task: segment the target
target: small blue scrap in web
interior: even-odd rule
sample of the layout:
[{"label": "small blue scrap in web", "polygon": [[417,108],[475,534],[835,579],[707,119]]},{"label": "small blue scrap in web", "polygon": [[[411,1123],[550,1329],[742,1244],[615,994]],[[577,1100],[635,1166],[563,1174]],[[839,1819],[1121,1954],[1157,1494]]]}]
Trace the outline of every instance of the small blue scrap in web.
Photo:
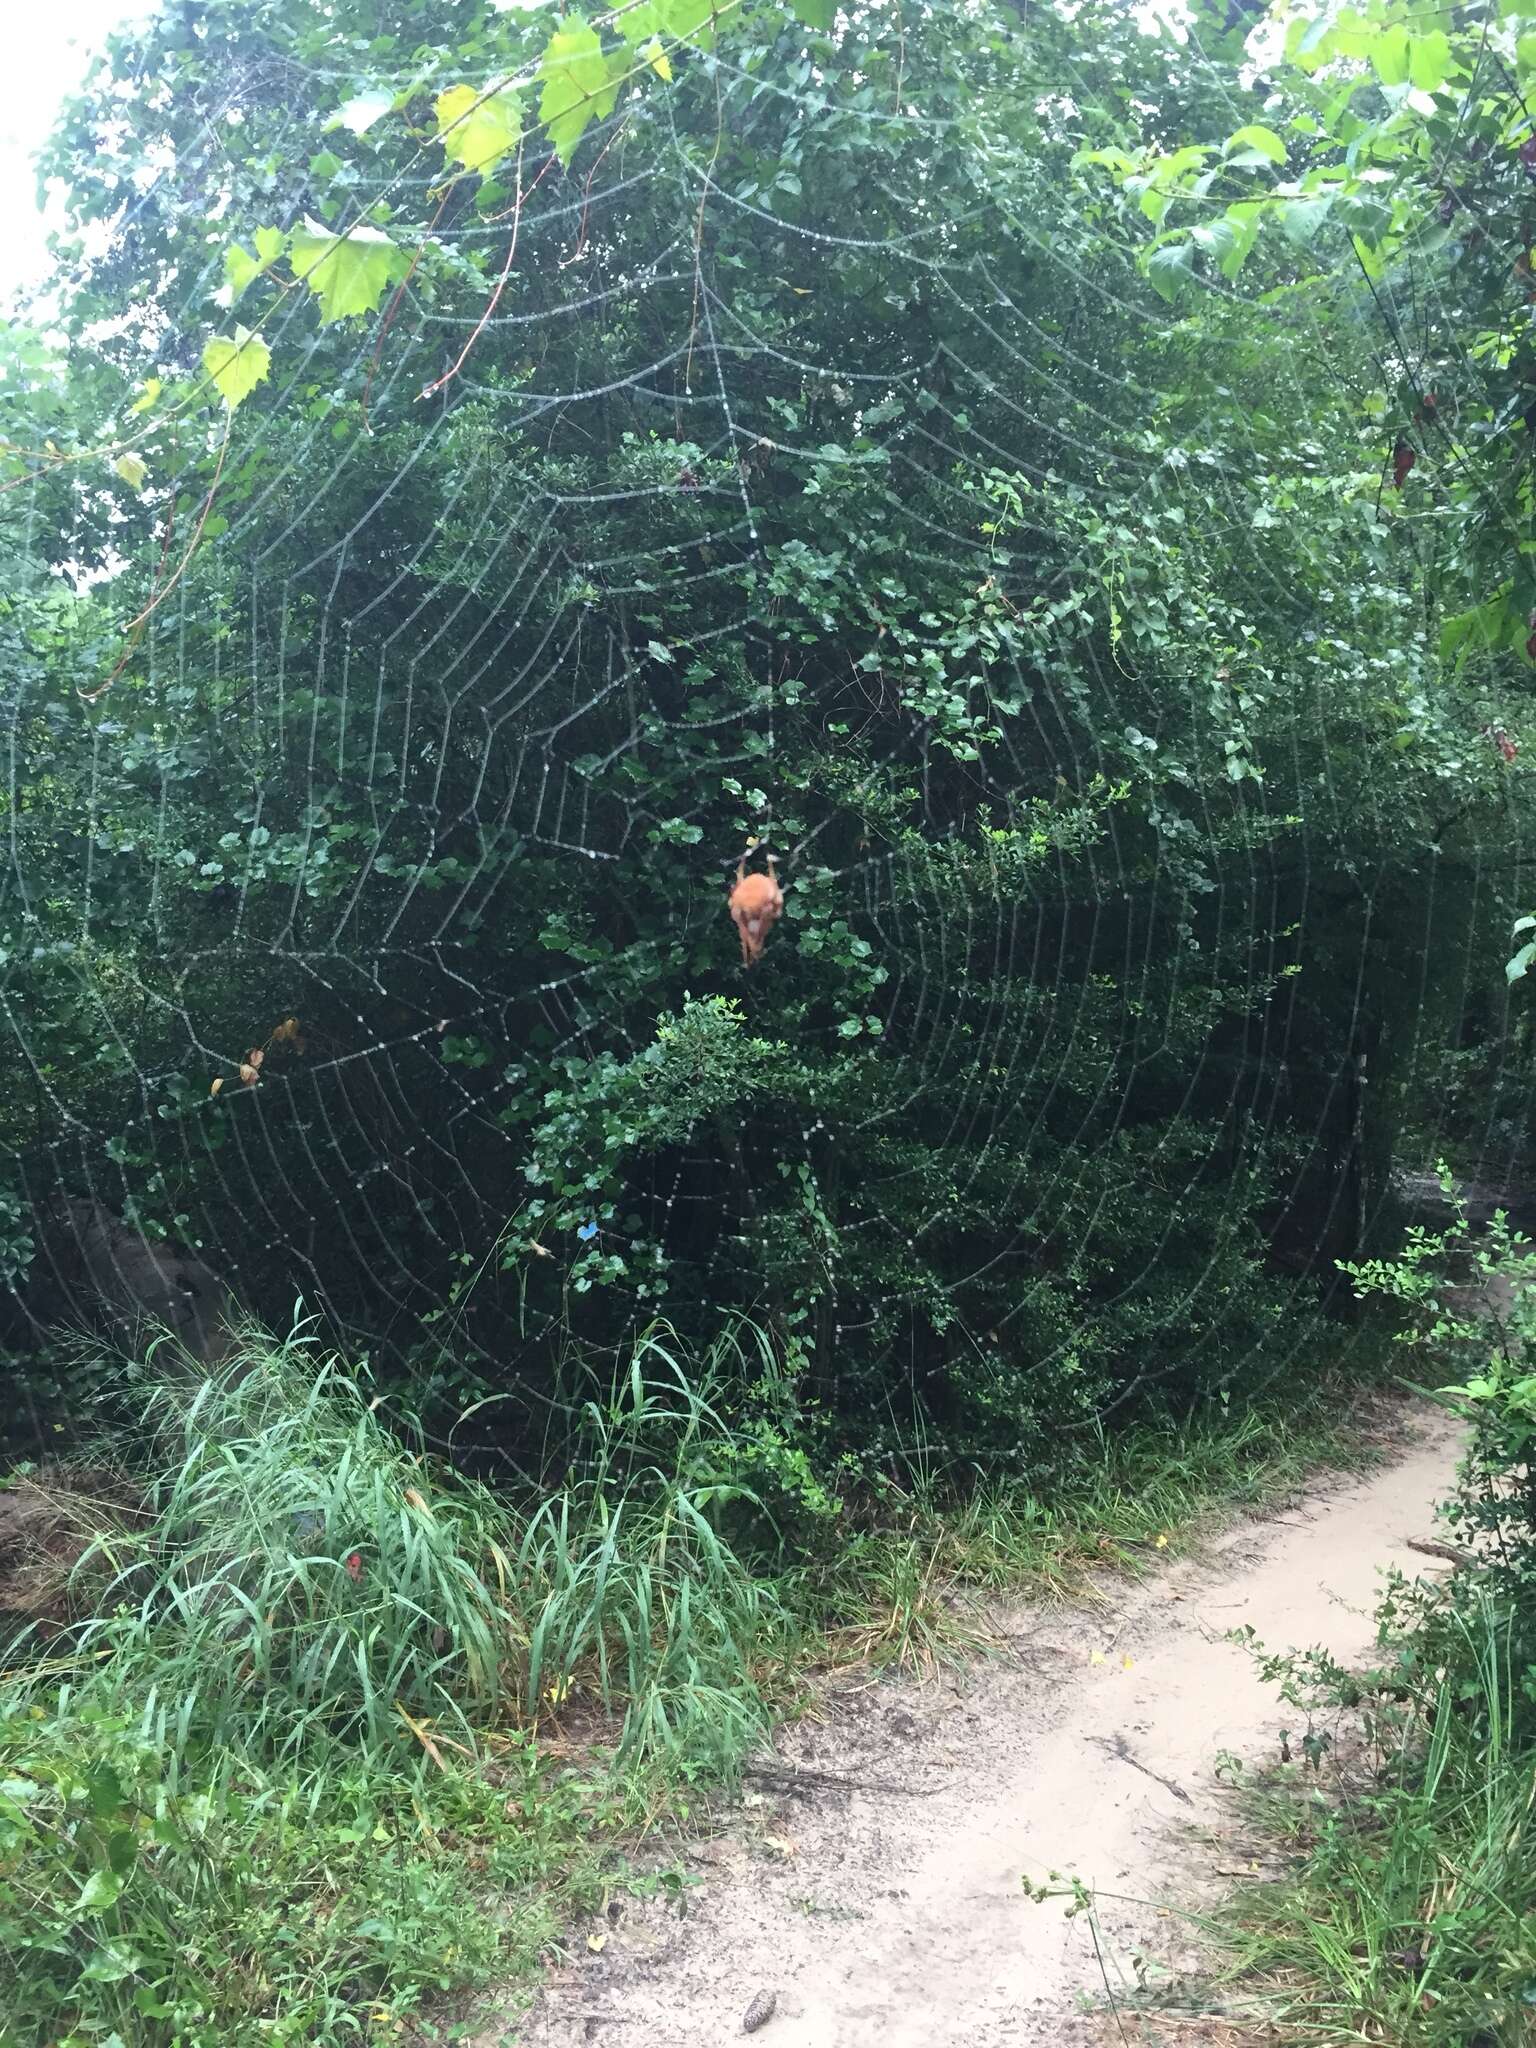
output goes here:
[{"label": "small blue scrap in web", "polygon": [[594,1221],[588,1221],[579,1227],[577,1234],[580,1240],[586,1242],[591,1240],[597,1236],[599,1225]]}]

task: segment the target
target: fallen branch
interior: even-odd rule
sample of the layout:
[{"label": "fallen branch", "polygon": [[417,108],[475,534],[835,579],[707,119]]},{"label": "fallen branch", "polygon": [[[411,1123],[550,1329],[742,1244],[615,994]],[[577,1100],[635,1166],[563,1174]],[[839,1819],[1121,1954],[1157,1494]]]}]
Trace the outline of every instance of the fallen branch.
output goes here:
[{"label": "fallen branch", "polygon": [[750,1764],[745,1767],[744,1775],[787,1786],[802,1784],[834,1789],[865,1791],[893,1796],[931,1797],[937,1794],[939,1787],[919,1788],[905,1782],[892,1784],[849,1777],[839,1774],[767,1764]]},{"label": "fallen branch", "polygon": [[1470,1553],[1434,1540],[1423,1540],[1404,1538],[1403,1542],[1407,1548],[1417,1553],[1441,1559],[1459,1567],[1465,1567],[1473,1564],[1478,1560]]}]

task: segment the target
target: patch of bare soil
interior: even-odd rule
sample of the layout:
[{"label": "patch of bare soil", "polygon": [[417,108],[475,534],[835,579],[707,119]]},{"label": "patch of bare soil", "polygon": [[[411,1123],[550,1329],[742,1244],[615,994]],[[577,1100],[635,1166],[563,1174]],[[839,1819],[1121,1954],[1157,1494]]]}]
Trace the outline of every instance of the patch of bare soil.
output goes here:
[{"label": "patch of bare soil", "polygon": [[[1184,1917],[1144,1902],[1163,1898],[1198,1908],[1235,1875],[1221,1831],[1228,1799],[1217,1774],[1223,1752],[1268,1762],[1287,1716],[1228,1632],[1248,1624],[1275,1650],[1321,1645],[1344,1662],[1368,1660],[1382,1567],[1396,1563],[1410,1575],[1446,1569],[1412,1545],[1433,1536],[1432,1506],[1449,1491],[1457,1447],[1451,1423],[1436,1410],[1413,1408],[1389,1462],[1365,1478],[1333,1479],[1267,1519],[1232,1525],[1200,1553],[1139,1586],[1114,1586],[1111,1606],[1018,1610],[1003,1619],[1006,1653],[933,1685],[849,1680],[828,1698],[824,1720],[785,1730],[727,1830],[670,1852],[699,1881],[682,1894],[612,1902],[523,2015],[510,2003],[475,2034],[477,2048],[711,2048],[749,2031],[768,2048],[1074,2048],[1135,2039],[1213,2048],[1265,2039],[1224,2017],[1104,2021],[1103,2001],[1198,1978],[1202,1960]],[[1058,1873],[1093,1890],[1094,1911],[1069,1915],[1063,1898],[1035,1904],[1024,1891]]]},{"label": "patch of bare soil", "polygon": [[91,1469],[45,1466],[11,1479],[0,1491],[0,1647],[27,1624],[43,1639],[76,1617],[79,1604],[74,1579],[77,1567],[99,1537],[142,1520],[142,1504],[130,1485],[117,1474]]}]

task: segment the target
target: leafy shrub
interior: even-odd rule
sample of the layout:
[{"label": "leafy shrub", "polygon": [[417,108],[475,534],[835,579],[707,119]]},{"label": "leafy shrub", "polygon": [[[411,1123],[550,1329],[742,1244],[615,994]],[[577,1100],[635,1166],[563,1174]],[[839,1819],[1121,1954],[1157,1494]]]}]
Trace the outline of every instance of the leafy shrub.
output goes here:
[{"label": "leafy shrub", "polygon": [[[1398,1341],[1425,1351],[1439,1369],[1455,1375],[1435,1393],[1468,1427],[1468,1445],[1454,1496],[1442,1510],[1447,1523],[1476,1552],[1477,1572],[1452,1586],[1496,1594],[1536,1664],[1536,1247],[1515,1232],[1504,1212],[1496,1213],[1484,1234],[1473,1230],[1460,1203],[1451,1226],[1436,1233],[1414,1225],[1399,1259],[1346,1266],[1361,1292],[1396,1300],[1407,1314]],[[1454,1202],[1451,1175],[1442,1167],[1442,1185]]]},{"label": "leafy shrub", "polygon": [[1290,1851],[1288,1876],[1241,1891],[1226,1920],[1239,1967],[1265,1981],[1280,2014],[1308,2041],[1385,2040],[1428,2048],[1511,2048],[1530,2039],[1536,1987],[1536,1531],[1531,1457],[1536,1446],[1536,1253],[1497,1215],[1485,1237],[1473,1233],[1462,1209],[1447,1231],[1411,1230],[1401,1257],[1347,1267],[1361,1292],[1389,1297],[1406,1312],[1400,1339],[1458,1375],[1438,1396],[1470,1426],[1467,1448],[1442,1518],[1468,1549],[1468,1562],[1442,1587],[1411,1586],[1396,1575],[1380,1610],[1382,1665],[1368,1674],[1349,1673],[1318,1652],[1267,1658],[1264,1671],[1308,1717],[1303,1757],[1263,1794],[1261,1813]]},{"label": "leafy shrub", "polygon": [[572,1851],[576,1795],[538,1772],[529,1747],[504,1749],[496,1780],[453,1769],[421,1775],[338,1758],[328,1767],[262,1766],[248,1752],[188,1744],[184,1727],[126,1703],[93,1707],[66,1690],[52,1707],[15,1705],[0,1715],[0,1946],[7,1986],[0,2030],[2,2048],[33,2048],[41,2041],[118,2043],[120,2048],[254,2048],[356,2037],[360,2014],[409,2010],[425,1994],[472,1982],[531,1953],[552,1923],[533,1881],[551,1882]]}]

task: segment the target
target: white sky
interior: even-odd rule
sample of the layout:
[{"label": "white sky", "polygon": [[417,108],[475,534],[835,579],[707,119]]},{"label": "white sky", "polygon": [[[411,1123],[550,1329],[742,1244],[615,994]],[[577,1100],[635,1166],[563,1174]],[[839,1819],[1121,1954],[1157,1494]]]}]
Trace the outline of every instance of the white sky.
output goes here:
[{"label": "white sky", "polygon": [[144,11],[143,0],[11,0],[5,32],[6,55],[12,86],[0,100],[0,301],[39,282],[47,275],[46,226],[36,202],[33,155],[46,138],[60,103],[81,81],[93,51],[108,31]]}]

